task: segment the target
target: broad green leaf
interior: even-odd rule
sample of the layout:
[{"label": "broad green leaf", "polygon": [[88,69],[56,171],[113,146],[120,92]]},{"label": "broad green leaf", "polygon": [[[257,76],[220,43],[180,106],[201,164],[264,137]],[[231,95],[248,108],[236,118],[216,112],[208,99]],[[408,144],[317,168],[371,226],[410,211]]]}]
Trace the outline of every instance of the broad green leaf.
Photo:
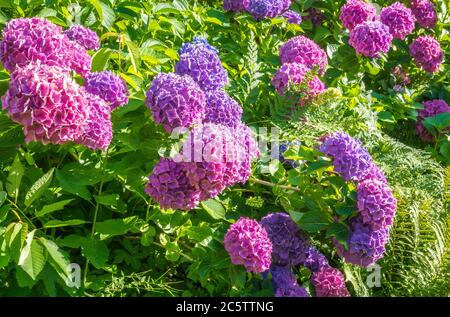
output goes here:
[{"label": "broad green leaf", "polygon": [[166,259],[172,262],[176,262],[179,259],[180,255],[180,249],[177,243],[175,242],[167,242],[166,246],[165,244],[166,253],[165,255]]},{"label": "broad green leaf", "polygon": [[62,210],[66,205],[72,201],[74,200],[72,199],[67,199],[69,200],[64,200],[60,201],[47,205],[44,206],[41,210],[36,212],[35,215],[37,217],[41,217],[47,214],[51,213],[55,211]]},{"label": "broad green leaf", "polygon": [[109,250],[105,242],[99,240],[95,240],[86,238],[82,242],[81,248],[83,256],[85,256],[91,262],[94,267],[99,269],[105,266],[109,256]]},{"label": "broad green leaf", "polygon": [[103,71],[105,68],[109,60],[112,53],[112,50],[108,48],[102,48],[99,50],[93,55],[92,60],[92,66],[91,70],[92,72],[96,72]]},{"label": "broad green leaf", "polygon": [[208,199],[210,200],[202,201],[201,205],[205,211],[206,210],[210,216],[214,219],[218,220],[220,219],[224,219],[226,213],[225,209],[221,203],[213,199]]},{"label": "broad green leaf", "polygon": [[6,187],[6,189],[9,195],[14,198],[17,198],[19,194],[19,189],[23,175],[24,175],[24,168],[21,163],[18,154],[15,158],[10,170],[7,180]]},{"label": "broad green leaf", "polygon": [[109,237],[117,235],[122,235],[133,229],[138,217],[136,216],[126,218],[120,219],[112,219],[97,223],[95,227],[96,232]]},{"label": "broad green leaf", "polygon": [[7,193],[3,191],[0,191],[0,207],[2,206],[5,201],[7,197]]},{"label": "broad green leaf", "polygon": [[18,286],[23,288],[28,287],[26,288],[31,288],[36,284],[37,280],[32,279],[27,272],[26,272],[19,266],[17,266],[15,271],[15,275],[17,283]]},{"label": "broad green leaf", "polygon": [[97,15],[101,23],[103,20],[103,12],[101,4],[101,1],[97,0],[88,0],[94,8],[97,13]]},{"label": "broad green leaf", "polygon": [[140,62],[140,53],[139,48],[135,43],[130,40],[127,40],[126,43],[127,46],[129,51],[129,56],[135,72],[137,73],[139,72]]},{"label": "broad green leaf", "polygon": [[37,276],[42,270],[44,268],[45,262],[44,248],[42,246],[39,241],[34,239],[35,229],[34,231],[29,232],[26,239],[25,245],[21,252],[18,264],[34,281]]},{"label": "broad green leaf", "polygon": [[348,228],[344,223],[338,222],[334,222],[328,227],[326,235],[327,238],[335,237],[337,241],[341,243],[342,245],[347,246],[347,241],[349,233],[349,229]]},{"label": "broad green leaf", "polygon": [[11,258],[17,262],[19,259],[20,253],[22,249],[23,244],[26,238],[28,226],[24,223],[12,223],[7,229],[5,233],[5,237]]},{"label": "broad green leaf", "polygon": [[9,206],[11,205],[5,205],[1,207],[0,208],[0,223],[2,223],[7,218],[8,214],[9,211],[11,207]]},{"label": "broad green leaf", "polygon": [[67,278],[69,273],[69,266],[70,262],[66,253],[61,250],[56,243],[50,240],[40,237],[40,240],[47,251],[50,257],[49,259],[51,264],[63,279]]},{"label": "broad green leaf", "polygon": [[56,178],[63,189],[68,192],[77,195],[86,200],[91,200],[91,195],[89,191],[86,186],[71,182],[70,177],[66,173],[59,170],[56,170]]},{"label": "broad green leaf", "polygon": [[30,206],[35,200],[39,198],[48,187],[51,183],[54,170],[54,168],[53,168],[45,174],[33,184],[27,193],[25,197],[25,202],[24,202],[26,206]]},{"label": "broad green leaf", "polygon": [[102,25],[108,30],[112,28],[115,20],[115,13],[113,9],[109,6],[106,4],[102,2],[100,2],[100,5],[102,9],[103,16],[102,21]]},{"label": "broad green leaf", "polygon": [[437,131],[441,131],[445,129],[450,126],[450,113],[444,112],[433,117],[429,117],[424,119],[424,126],[430,131],[432,131],[432,127],[434,127]]},{"label": "broad green leaf", "polygon": [[45,228],[52,228],[70,226],[74,226],[83,224],[88,223],[84,220],[78,219],[73,219],[64,221],[60,220],[51,220],[47,222],[42,226]]},{"label": "broad green leaf", "polygon": [[120,199],[120,196],[117,194],[106,194],[108,195],[104,195],[100,196],[94,195],[95,200],[100,204],[108,206],[117,206],[118,203]]},{"label": "broad green leaf", "polygon": [[301,218],[298,223],[300,228],[308,232],[316,232],[320,231],[324,229],[330,225],[332,221],[331,215],[322,211],[318,210],[313,210],[315,211],[310,211],[305,213]]}]

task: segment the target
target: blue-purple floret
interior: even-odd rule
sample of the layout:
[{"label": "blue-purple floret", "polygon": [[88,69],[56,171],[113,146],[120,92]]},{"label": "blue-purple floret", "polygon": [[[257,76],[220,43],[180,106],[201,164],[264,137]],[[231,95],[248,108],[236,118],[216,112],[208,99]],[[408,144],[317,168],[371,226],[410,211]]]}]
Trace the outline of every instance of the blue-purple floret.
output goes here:
[{"label": "blue-purple floret", "polygon": [[292,271],[290,267],[282,266],[276,266],[272,265],[270,269],[270,273],[272,274],[272,283],[276,297],[310,297],[306,290],[298,285],[297,280],[295,275]]}]

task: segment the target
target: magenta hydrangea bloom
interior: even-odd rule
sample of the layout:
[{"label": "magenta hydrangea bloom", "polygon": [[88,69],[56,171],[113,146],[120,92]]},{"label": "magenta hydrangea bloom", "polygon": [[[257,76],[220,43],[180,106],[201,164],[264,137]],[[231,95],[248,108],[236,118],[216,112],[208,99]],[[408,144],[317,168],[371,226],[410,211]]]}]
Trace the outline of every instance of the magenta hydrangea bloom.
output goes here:
[{"label": "magenta hydrangea bloom", "polygon": [[388,184],[382,182],[375,179],[368,179],[359,183],[357,187],[357,206],[362,218],[362,222],[370,226],[374,230],[385,228],[392,225],[396,210],[397,202],[392,193],[392,191]]},{"label": "magenta hydrangea bloom", "polygon": [[409,47],[409,51],[416,65],[426,71],[430,73],[439,71],[440,66],[443,60],[443,54],[442,50],[438,41],[431,36],[427,35],[419,36],[415,41],[411,43]]},{"label": "magenta hydrangea bloom", "polygon": [[312,272],[316,272],[328,267],[330,267],[328,261],[324,255],[314,247],[309,247],[306,254],[306,258],[303,264],[303,265],[307,268]]},{"label": "magenta hydrangea bloom", "polygon": [[373,230],[369,225],[364,224],[361,215],[359,215],[350,221],[350,234],[347,242],[348,246],[348,250],[335,239],[333,239],[333,242],[336,247],[337,253],[341,257],[347,262],[363,267],[369,266],[373,264],[383,257],[385,252],[385,245],[387,244],[389,232],[386,227],[377,230]]},{"label": "magenta hydrangea bloom", "polygon": [[204,93],[197,84],[190,76],[171,73],[160,73],[154,79],[146,95],[146,104],[152,112],[154,121],[159,124],[163,124],[166,131],[170,133],[174,128],[181,127],[188,127],[203,120],[205,115],[205,97]]},{"label": "magenta hydrangea bloom", "polygon": [[194,51],[196,46],[201,46],[205,47],[211,51],[217,53],[219,52],[217,48],[209,44],[209,42],[205,39],[201,37],[194,37],[192,41],[192,42],[183,43],[179,50],[178,49],[178,54],[181,55],[185,53],[190,53],[193,49]]},{"label": "magenta hydrangea bloom", "polygon": [[152,172],[149,177],[149,181],[144,191],[165,209],[169,208],[185,210],[190,210],[196,207],[200,200],[200,191],[191,185],[185,171],[185,164],[182,162],[175,162],[171,159],[166,158],[162,158],[154,167]]},{"label": "magenta hydrangea bloom", "polygon": [[234,128],[238,126],[241,121],[242,113],[242,109],[238,103],[226,92],[222,90],[216,90],[218,91],[206,92],[206,113],[205,118],[203,122],[208,123],[222,124],[222,125]]},{"label": "magenta hydrangea bloom", "polygon": [[360,0],[350,0],[340,8],[340,15],[339,17],[345,28],[351,31],[358,25],[364,22],[369,21],[375,21],[377,13],[376,12],[376,8],[372,5]]},{"label": "magenta hydrangea bloom", "polygon": [[245,8],[255,19],[272,18],[279,16],[283,12],[289,8],[291,1],[289,0],[248,0],[248,3],[244,4]]},{"label": "magenta hydrangea bloom", "polygon": [[287,19],[288,23],[295,24],[301,24],[302,20],[302,16],[298,13],[292,10],[286,10],[283,14],[282,12],[282,16]]},{"label": "magenta hydrangea bloom", "polygon": [[380,53],[386,53],[389,51],[391,43],[393,38],[389,31],[389,27],[385,25],[379,21],[366,21],[356,26],[350,33],[349,44],[354,48],[357,53],[367,57],[375,58],[379,57]]},{"label": "magenta hydrangea bloom", "polygon": [[332,135],[326,136],[320,148],[320,151],[333,158],[334,169],[337,173],[341,174],[345,181],[353,180],[356,181],[360,181],[366,178],[369,170],[373,163],[372,159],[368,151],[364,148],[359,140],[355,139],[343,132],[337,132]]},{"label": "magenta hydrangea bloom", "polygon": [[100,72],[96,72],[90,73],[85,76],[84,82],[85,88],[88,92],[96,95],[100,97],[107,102],[112,110],[113,110],[120,106],[124,105],[128,103],[128,98],[129,94],[127,86],[124,81],[121,77],[116,75],[110,71],[104,71]]},{"label": "magenta hydrangea bloom", "polygon": [[272,245],[268,237],[266,230],[255,220],[243,217],[241,217],[238,221],[231,225],[224,238],[224,245],[227,252],[229,253],[232,263],[236,265],[244,265],[248,272],[261,273],[269,269],[271,264],[271,259]]},{"label": "magenta hydrangea bloom", "polygon": [[104,100],[97,96],[86,92],[87,100],[86,106],[89,114],[87,121],[85,123],[82,135],[74,141],[85,146],[93,150],[99,149],[105,151],[111,142],[113,134],[109,107]]},{"label": "magenta hydrangea bloom", "polygon": [[100,47],[100,40],[96,33],[92,30],[81,25],[73,25],[67,30],[63,32],[70,40],[74,41],[83,47],[87,50],[98,50]]},{"label": "magenta hydrangea bloom", "polygon": [[245,10],[246,5],[247,5],[249,0],[224,0],[224,10],[237,12]]},{"label": "magenta hydrangea bloom", "polygon": [[38,61],[16,69],[11,74],[9,89],[2,98],[2,108],[8,112],[11,119],[23,125],[26,142],[39,141],[45,144],[49,143],[60,144],[77,139],[83,131],[83,127],[88,117],[87,100],[83,89],[73,80],[68,72],[61,68],[42,64]]},{"label": "magenta hydrangea bloom", "polygon": [[295,275],[292,271],[290,267],[282,266],[278,266],[272,265],[270,269],[270,273],[272,274],[272,283],[275,293],[275,297],[310,297],[306,290],[298,285],[297,279]]},{"label": "magenta hydrangea bloom", "polygon": [[284,63],[278,70],[275,74],[271,81],[280,96],[283,94],[286,88],[287,88],[292,84],[301,84],[305,75],[309,71],[308,67],[303,64],[299,63]]},{"label": "magenta hydrangea bloom", "polygon": [[11,72],[17,67],[22,67],[31,62],[39,61],[50,66],[57,66],[68,70],[72,70],[83,75],[89,72],[91,65],[91,59],[84,48],[72,41],[62,33],[62,28],[45,19],[39,18],[18,18],[8,22],[3,30],[3,37],[0,43],[0,59],[6,69]]},{"label": "magenta hydrangea bloom", "polygon": [[382,22],[389,27],[390,32],[394,38],[403,39],[413,31],[415,26],[415,18],[410,9],[406,7],[400,2],[396,2],[391,5],[382,9],[380,16]]},{"label": "magenta hydrangea bloom", "polygon": [[315,97],[325,91],[326,87],[324,83],[320,80],[318,76],[314,76],[308,83],[308,87],[309,87],[308,93],[309,97]]},{"label": "magenta hydrangea bloom", "polygon": [[326,54],[324,50],[319,47],[315,42],[304,36],[300,35],[292,38],[281,46],[279,51],[282,64],[289,63],[299,63],[304,65],[310,69],[319,66],[319,74],[324,74],[326,67],[328,63]]},{"label": "magenta hydrangea bloom", "polygon": [[192,46],[179,56],[179,60],[175,65],[175,72],[180,75],[188,75],[192,77],[204,91],[215,90],[222,88],[228,83],[228,73],[222,65],[219,57],[216,51],[211,50],[210,47],[203,44],[192,45]]},{"label": "magenta hydrangea bloom", "polygon": [[346,287],[345,283],[345,279],[342,273],[337,269],[331,267],[327,267],[323,269],[313,273],[311,279],[311,281],[315,288],[316,296],[319,297],[349,297],[350,295]]},{"label": "magenta hydrangea bloom", "polygon": [[437,17],[436,10],[434,5],[431,1],[425,0],[411,0],[411,9],[415,17],[417,22],[421,27],[428,28],[434,28],[437,21]]},{"label": "magenta hydrangea bloom", "polygon": [[272,261],[275,265],[288,266],[293,266],[304,263],[309,245],[308,239],[300,230],[298,226],[291,218],[288,214],[281,212],[276,213],[271,213],[261,219],[260,224],[265,228],[272,243]]},{"label": "magenta hydrangea bloom", "polygon": [[387,184],[388,182],[385,176],[383,171],[373,162],[366,168],[365,173],[361,176],[360,181],[364,180],[375,179],[383,183]]},{"label": "magenta hydrangea bloom", "polygon": [[[450,113],[450,107],[444,100],[440,99],[436,99],[423,102],[424,109],[419,111],[416,126],[416,131],[422,140],[430,142],[434,141],[434,136],[430,133],[428,131],[423,124],[424,119],[429,117],[433,117],[437,115],[445,112]],[[450,128],[447,129],[450,130]]]}]

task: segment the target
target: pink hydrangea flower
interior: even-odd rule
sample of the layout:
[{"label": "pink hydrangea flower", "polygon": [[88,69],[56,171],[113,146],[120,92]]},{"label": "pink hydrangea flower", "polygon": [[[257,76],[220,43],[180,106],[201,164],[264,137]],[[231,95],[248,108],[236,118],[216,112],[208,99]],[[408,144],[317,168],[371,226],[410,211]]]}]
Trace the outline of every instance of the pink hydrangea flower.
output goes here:
[{"label": "pink hydrangea flower", "polygon": [[374,21],[376,18],[376,8],[372,5],[360,0],[350,0],[340,8],[340,15],[339,17],[345,28],[351,31],[358,25],[364,22],[369,21]]},{"label": "pink hydrangea flower", "polygon": [[90,29],[85,27],[81,25],[73,25],[67,30],[63,32],[70,40],[74,41],[83,47],[87,50],[98,50],[100,47],[100,40],[96,33]]},{"label": "pink hydrangea flower", "polygon": [[394,38],[402,39],[402,40],[414,30],[415,22],[415,18],[410,9],[406,7],[400,2],[396,2],[391,5],[382,9],[380,16],[382,22],[389,27],[390,32]]},{"label": "pink hydrangea flower", "polygon": [[248,272],[261,273],[269,269],[271,264],[272,245],[268,237],[266,230],[255,220],[243,217],[241,217],[238,221],[231,225],[224,238],[224,245],[227,252],[229,253],[232,263],[236,265],[244,265]]},{"label": "pink hydrangea flower", "polygon": [[430,73],[438,72],[441,64],[443,60],[443,54],[442,50],[438,41],[431,36],[427,35],[419,36],[415,41],[411,43],[409,47],[409,51],[416,65],[426,71]]},{"label": "pink hydrangea flower", "polygon": [[411,0],[411,9],[418,23],[421,27],[428,28],[434,28],[437,21],[437,17],[436,10],[433,3],[427,0]]},{"label": "pink hydrangea flower", "polygon": [[349,44],[354,48],[357,53],[367,57],[375,58],[379,57],[380,53],[386,53],[388,52],[393,38],[389,31],[389,27],[378,21],[368,21],[362,23],[358,25],[351,31],[349,40]]},{"label": "pink hydrangea flower", "polygon": [[312,274],[311,281],[315,288],[316,296],[319,297],[349,297],[350,295],[346,287],[344,275],[337,269],[330,267],[326,267],[321,270],[317,271]]}]

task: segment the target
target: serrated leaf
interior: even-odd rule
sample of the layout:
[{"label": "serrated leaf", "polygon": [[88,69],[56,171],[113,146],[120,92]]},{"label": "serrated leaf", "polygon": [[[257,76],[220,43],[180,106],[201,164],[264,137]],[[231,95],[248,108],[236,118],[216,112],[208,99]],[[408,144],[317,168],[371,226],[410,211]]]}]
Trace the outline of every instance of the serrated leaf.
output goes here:
[{"label": "serrated leaf", "polygon": [[40,240],[47,251],[50,257],[49,259],[51,264],[62,278],[65,279],[68,277],[69,271],[69,266],[70,262],[66,253],[61,250],[56,243],[50,240],[40,237]]},{"label": "serrated leaf", "polygon": [[301,218],[298,223],[301,229],[302,229],[308,232],[316,232],[320,231],[324,229],[330,225],[332,221],[331,215],[322,211],[309,211],[304,214]]},{"label": "serrated leaf", "polygon": [[137,216],[133,216],[128,218],[118,219],[112,219],[97,223],[96,226],[96,232],[109,237],[117,235],[122,235],[133,229],[135,223],[138,218]]},{"label": "serrated leaf", "polygon": [[104,195],[100,196],[94,195],[94,199],[100,204],[108,206],[117,206],[118,203],[120,199],[120,196],[117,194],[106,194],[108,195]]},{"label": "serrated leaf", "polygon": [[70,181],[70,178],[66,173],[59,170],[56,170],[56,175],[55,173],[56,178],[63,189],[68,192],[77,195],[86,200],[91,200],[91,195],[89,191],[85,185],[81,185]]},{"label": "serrated leaf", "polygon": [[208,213],[212,218],[217,220],[221,219],[225,219],[225,213],[226,213],[225,209],[221,203],[213,199],[210,199],[202,202],[201,205]]},{"label": "serrated leaf", "polygon": [[35,200],[39,198],[48,187],[51,183],[54,170],[54,168],[53,168],[45,174],[34,183],[31,187],[27,193],[25,197],[25,202],[24,202],[27,207],[31,205]]},{"label": "serrated leaf", "polygon": [[2,206],[5,201],[7,197],[7,193],[3,191],[0,191],[0,207]]},{"label": "serrated leaf", "polygon": [[72,199],[67,199],[69,200],[64,200],[56,202],[52,204],[46,205],[39,211],[35,213],[36,218],[37,217],[41,217],[47,214],[63,209],[66,205],[72,201],[74,200]]},{"label": "serrated leaf", "polygon": [[93,55],[92,60],[92,65],[91,70],[92,72],[96,72],[103,71],[105,68],[109,60],[112,53],[112,50],[108,48],[102,48],[99,50]]},{"label": "serrated leaf", "polygon": [[83,256],[85,256],[91,263],[94,267],[99,269],[104,267],[109,257],[109,250],[107,246],[103,241],[90,239],[85,237],[82,242],[81,247]]},{"label": "serrated leaf", "polygon": [[22,250],[19,259],[18,265],[34,280],[42,270],[45,264],[45,260],[44,249],[38,240],[34,240],[34,236],[35,230],[29,232],[26,239],[24,248]]},{"label": "serrated leaf", "polygon": [[113,9],[106,4],[102,2],[100,2],[100,5],[102,9],[102,24],[107,30],[111,29],[114,23],[115,19],[115,13]]},{"label": "serrated leaf", "polygon": [[6,186],[6,189],[9,195],[14,198],[17,198],[19,194],[19,189],[23,175],[24,175],[24,169],[21,163],[18,154],[15,158],[8,175]]},{"label": "serrated leaf", "polygon": [[126,41],[126,45],[128,48],[129,52],[129,56],[135,72],[137,73],[139,72],[140,62],[140,53],[139,48],[135,43],[130,40],[128,40]]},{"label": "serrated leaf", "polygon": [[70,226],[74,226],[83,224],[88,223],[84,220],[78,219],[73,219],[64,221],[60,220],[51,220],[47,222],[42,226],[45,228],[52,228]]}]

